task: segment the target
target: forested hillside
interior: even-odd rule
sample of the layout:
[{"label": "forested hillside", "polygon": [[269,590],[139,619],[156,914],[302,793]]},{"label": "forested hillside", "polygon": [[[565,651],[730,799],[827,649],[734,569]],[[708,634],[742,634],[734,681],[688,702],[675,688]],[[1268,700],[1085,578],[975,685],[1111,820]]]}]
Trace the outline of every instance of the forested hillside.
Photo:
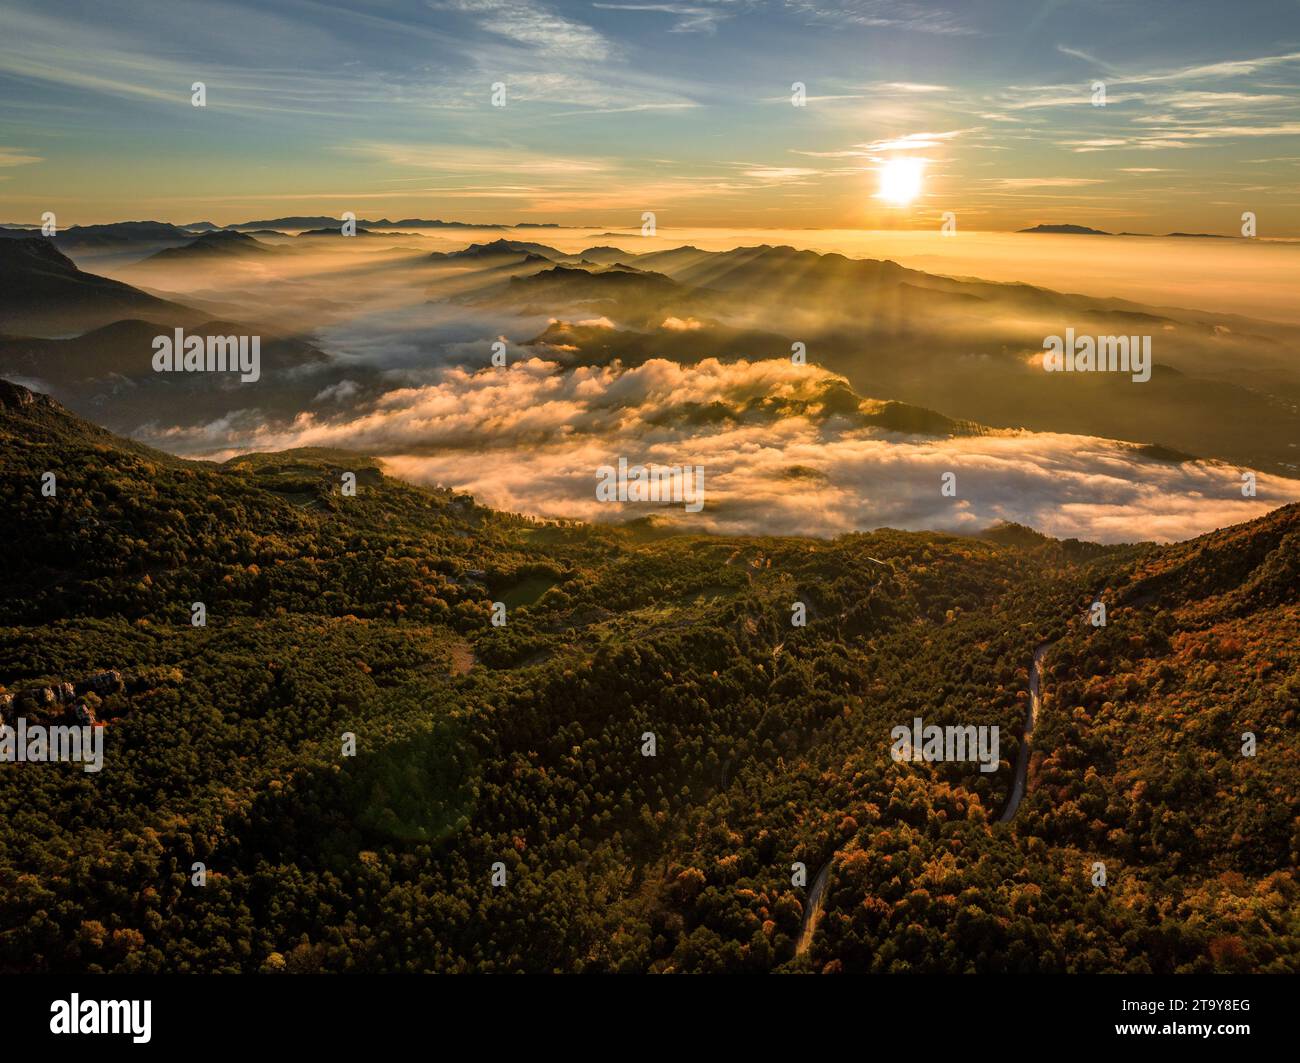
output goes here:
[{"label": "forested hillside", "polygon": [[[885,531],[826,540],[665,536],[651,522],[620,527],[547,524],[482,508],[466,495],[403,485],[360,454],[305,450],[212,463],[185,462],[111,436],[24,389],[0,383],[0,509],[6,533],[0,606],[0,694],[13,697],[4,716],[55,717],[37,691],[114,671],[120,678],[85,697],[106,736],[102,773],[67,764],[0,764],[0,971],[1294,971],[1300,968],[1296,717],[1300,702],[1300,506],[1175,547],[1095,547],[1005,526],[981,538]],[[913,720],[999,726],[1001,768],[891,760],[890,729]],[[1012,823],[995,823],[1011,792],[1035,648],[1049,642],[1026,797]],[[829,862],[824,908],[806,952],[795,952],[815,876]],[[1087,622],[1094,595],[1108,606],[1106,627]],[[794,602],[806,606],[807,626],[791,624]],[[493,602],[505,604],[505,626],[492,625]]]}]

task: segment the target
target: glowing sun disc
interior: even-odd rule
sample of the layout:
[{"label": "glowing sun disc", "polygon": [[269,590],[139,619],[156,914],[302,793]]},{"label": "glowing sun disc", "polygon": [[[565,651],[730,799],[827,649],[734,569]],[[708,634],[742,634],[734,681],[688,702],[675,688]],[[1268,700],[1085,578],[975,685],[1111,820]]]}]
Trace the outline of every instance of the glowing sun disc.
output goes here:
[{"label": "glowing sun disc", "polygon": [[914,158],[898,158],[886,162],[881,168],[879,173],[880,181],[878,197],[892,204],[901,206],[909,204],[921,194],[922,189],[924,166],[922,160]]}]

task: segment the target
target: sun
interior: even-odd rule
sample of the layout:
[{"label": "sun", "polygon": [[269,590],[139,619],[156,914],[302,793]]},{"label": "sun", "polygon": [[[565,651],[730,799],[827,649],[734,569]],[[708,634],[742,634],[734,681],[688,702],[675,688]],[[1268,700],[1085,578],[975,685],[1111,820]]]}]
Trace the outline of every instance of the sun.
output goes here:
[{"label": "sun", "polygon": [[882,165],[879,172],[880,182],[877,197],[897,206],[905,206],[911,203],[921,194],[924,174],[924,161],[917,158],[904,157],[890,160]]}]

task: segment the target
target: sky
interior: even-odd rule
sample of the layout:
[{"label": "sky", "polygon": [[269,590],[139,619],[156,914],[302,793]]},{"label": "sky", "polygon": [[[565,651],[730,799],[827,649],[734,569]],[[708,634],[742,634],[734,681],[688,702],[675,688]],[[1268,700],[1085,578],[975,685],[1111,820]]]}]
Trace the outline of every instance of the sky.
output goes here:
[{"label": "sky", "polygon": [[[129,219],[232,222],[294,214],[568,224],[639,228],[645,211],[664,227],[934,229],[949,215],[965,230],[1012,230],[1041,223],[1075,223],[1113,231],[1240,233],[1243,212],[1254,214],[1259,237],[1300,238],[1300,6],[1293,0],[1141,0],[970,0],[946,5],[890,0],[386,0],[235,2],[184,0],[5,0],[0,10],[0,222],[33,222],[53,210],[61,226]],[[881,198],[882,179],[903,173],[919,180],[903,203]],[[193,83],[206,87],[206,107],[192,106]],[[795,83],[804,85],[803,107],[792,103]],[[493,105],[494,85],[504,86],[504,106]]]}]

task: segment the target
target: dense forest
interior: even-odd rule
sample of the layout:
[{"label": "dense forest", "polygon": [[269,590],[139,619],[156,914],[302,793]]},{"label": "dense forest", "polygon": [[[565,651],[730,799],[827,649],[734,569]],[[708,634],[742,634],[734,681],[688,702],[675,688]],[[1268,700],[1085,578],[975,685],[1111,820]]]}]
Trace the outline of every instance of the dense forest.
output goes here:
[{"label": "dense forest", "polygon": [[[340,451],[294,451],[209,463],[184,461],[110,435],[26,389],[0,383],[0,504],[6,535],[0,603],[0,705],[6,718],[55,719],[68,708],[41,692],[112,673],[83,699],[104,733],[104,770],[91,774],[72,764],[0,764],[0,971],[242,972],[1300,971],[1297,711],[1300,706],[1300,506],[1175,546],[1098,547],[1004,525],[978,538],[884,530],[826,540],[670,535],[651,519],[618,527],[546,522],[485,509],[468,496],[396,482],[371,459]],[[914,719],[999,727],[1001,767],[892,759],[890,729]],[[1030,661],[1047,644],[1025,801],[1003,824],[1029,700]],[[798,944],[821,871],[826,891],[806,949]]]}]

